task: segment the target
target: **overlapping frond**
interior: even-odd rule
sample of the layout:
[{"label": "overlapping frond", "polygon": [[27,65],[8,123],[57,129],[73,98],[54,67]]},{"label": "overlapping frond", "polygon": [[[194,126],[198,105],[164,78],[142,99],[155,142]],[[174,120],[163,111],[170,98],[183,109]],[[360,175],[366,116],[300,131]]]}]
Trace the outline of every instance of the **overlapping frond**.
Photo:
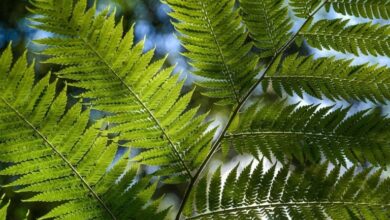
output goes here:
[{"label": "overlapping frond", "polygon": [[0,220],[6,220],[8,207],[10,203],[9,199],[7,202],[4,198],[5,196],[6,195],[2,195],[0,198]]},{"label": "overlapping frond", "polygon": [[380,180],[382,170],[374,171],[369,168],[357,172],[355,167],[349,168],[342,174],[339,167],[334,168],[327,172],[328,167],[326,163],[305,171],[299,170],[289,170],[288,166],[278,170],[273,166],[266,171],[261,161],[252,171],[252,164],[245,167],[240,174],[236,166],[228,175],[225,181],[222,177],[220,168],[212,174],[209,182],[205,176],[199,182],[192,196],[192,200],[187,207],[186,219],[295,219],[299,220],[306,219],[332,219],[336,220],[355,219],[388,219],[390,212],[390,205],[388,201],[390,194],[390,179]]},{"label": "overlapping frond", "polygon": [[273,57],[278,51],[291,37],[290,31],[292,27],[292,23],[288,15],[288,10],[283,0],[240,0],[240,6],[242,10],[243,20],[249,31],[250,35],[254,41],[255,46],[260,50],[260,57]]},{"label": "overlapping frond", "polygon": [[[101,122],[88,127],[89,115],[89,110],[82,111],[82,104],[76,104],[66,111],[67,99],[65,88],[56,96],[57,82],[49,83],[50,74],[34,85],[34,76],[33,65],[28,66],[25,55],[13,64],[10,46],[0,58],[0,161],[9,165],[0,171],[0,175],[8,175],[16,177],[7,187],[17,187],[19,192],[29,192],[34,194],[27,202],[41,201],[62,203],[42,218],[69,219],[128,219],[134,217],[140,219],[157,217],[166,213],[156,214],[156,205],[145,206],[154,193],[154,187],[147,188],[150,179],[141,180],[130,187],[131,182],[135,179],[137,172],[136,168],[127,169],[128,159],[126,154],[117,162],[113,168],[109,169],[114,161],[118,148],[116,143],[109,141],[107,137],[101,134]],[[121,176],[121,181],[117,182]]]},{"label": "overlapping frond", "polygon": [[360,54],[378,56],[376,55],[390,56],[390,45],[389,40],[390,26],[388,25],[372,24],[371,22],[352,25],[348,25],[348,20],[335,19],[333,20],[321,20],[315,23],[309,28],[302,30],[299,34],[305,38],[310,46],[320,49],[332,49],[344,53],[351,53],[358,56]]},{"label": "overlapping frond", "polygon": [[290,96],[297,94],[302,98],[304,92],[316,98],[321,99],[325,97],[334,100],[361,101],[370,101],[374,103],[385,103],[385,101],[390,99],[390,71],[388,68],[365,64],[355,66],[351,65],[352,60],[337,60],[334,58],[323,58],[315,59],[311,56],[300,56],[296,54],[287,57],[281,63],[277,62],[273,65],[280,65],[280,68],[272,68],[276,71],[270,71],[264,78],[262,82],[264,90],[267,90],[270,85],[277,94],[282,97],[284,91]]},{"label": "overlapping frond", "polygon": [[52,32],[60,36],[36,41],[49,46],[43,53],[50,56],[47,62],[66,66],[58,74],[60,78],[65,78],[73,81],[70,85],[82,88],[87,91],[81,95],[87,98],[91,98],[92,108],[106,112],[113,113],[105,119],[115,125],[109,132],[120,134],[120,140],[126,141],[125,146],[144,149],[135,159],[144,164],[161,166],[160,175],[177,176],[178,180],[191,178],[191,171],[195,169],[202,160],[203,156],[208,150],[213,133],[204,133],[209,124],[203,122],[206,115],[196,116],[197,109],[186,110],[191,98],[191,92],[181,97],[180,94],[184,81],[178,82],[178,75],[172,76],[173,67],[162,69],[165,59],[151,63],[154,54],[153,50],[146,53],[142,53],[144,42],[140,42],[133,46],[133,30],[123,34],[122,22],[116,23],[114,14],[105,9],[98,13],[94,7],[86,9],[87,0],[81,0],[73,7],[72,0],[62,0],[58,1],[33,1],[35,7],[32,11],[39,16],[33,19],[37,28]]},{"label": "overlapping frond", "polygon": [[302,18],[308,18],[313,11],[320,5],[321,1],[322,0],[289,0],[289,4],[292,8],[294,12],[295,16]]},{"label": "overlapping frond", "polygon": [[179,32],[181,42],[187,51],[183,54],[191,60],[191,65],[195,68],[194,74],[202,78],[196,83],[205,89],[204,95],[210,97],[219,99],[218,104],[222,105],[239,103],[247,90],[251,85],[253,80],[257,73],[256,69],[258,58],[251,51],[252,43],[246,43],[247,34],[243,25],[241,24],[242,20],[239,14],[239,10],[235,9],[235,0],[165,0],[174,11],[169,15],[173,18],[178,20],[173,24]]},{"label": "overlapping frond", "polygon": [[331,0],[326,6],[327,12],[332,8],[338,13],[345,15],[349,15],[359,17],[374,19],[390,19],[390,0]]},{"label": "overlapping frond", "polygon": [[231,146],[240,153],[249,153],[260,159],[263,155],[271,161],[274,155],[279,161],[283,161],[295,158],[302,162],[307,161],[317,162],[324,158],[336,164],[346,164],[345,160],[346,158],[354,163],[362,163],[369,162],[375,165],[379,165],[384,166],[390,162],[390,144],[388,140],[388,133],[390,130],[390,120],[382,116],[379,111],[361,111],[347,118],[348,108],[331,111],[331,107],[321,108],[317,106],[310,105],[297,108],[297,105],[293,105],[285,106],[285,102],[279,102],[268,106],[254,105],[240,115],[240,121],[236,127],[231,129],[224,138],[223,148],[227,149]]}]

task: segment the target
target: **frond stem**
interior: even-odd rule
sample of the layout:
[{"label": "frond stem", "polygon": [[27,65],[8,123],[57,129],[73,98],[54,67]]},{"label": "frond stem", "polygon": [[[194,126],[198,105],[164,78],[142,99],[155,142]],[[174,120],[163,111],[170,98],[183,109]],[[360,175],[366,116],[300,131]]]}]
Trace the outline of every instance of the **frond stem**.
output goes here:
[{"label": "frond stem", "polygon": [[[224,138],[229,138],[240,137],[262,135],[284,135],[282,134],[289,135],[303,135],[321,137],[322,137],[343,138],[348,139],[350,138],[354,140],[361,138],[363,140],[367,140],[367,137],[357,137],[340,135],[333,133],[317,133],[301,131],[256,131],[252,132],[244,132],[228,134],[225,135]],[[375,140],[379,140],[376,137]]]},{"label": "frond stem", "polygon": [[65,156],[59,151],[56,148],[34,125],[26,118],[15,108],[5,99],[1,96],[0,98],[14,113],[32,129],[44,142],[48,144],[51,149],[61,158],[72,171],[81,181],[84,186],[90,191],[92,195],[102,206],[107,212],[113,220],[117,220],[115,216],[104,202],[97,194],[88,183],[77,170]]},{"label": "frond stem", "polygon": [[290,40],[279,49],[275,54],[263,74],[249,90],[242,100],[235,106],[233,111],[229,118],[229,121],[221,132],[216,140],[212,146],[210,151],[206,157],[193,177],[188,185],[176,216],[176,220],[180,220],[181,214],[192,190],[199,178],[203,171],[206,167],[221,143],[223,138],[228,130],[233,121],[241,109],[246,103],[257,87],[262,81],[273,65],[277,60],[278,56],[291,46],[291,45],[299,35],[299,34],[309,23],[311,19],[329,0],[325,0],[305,21],[298,31],[292,36]]}]

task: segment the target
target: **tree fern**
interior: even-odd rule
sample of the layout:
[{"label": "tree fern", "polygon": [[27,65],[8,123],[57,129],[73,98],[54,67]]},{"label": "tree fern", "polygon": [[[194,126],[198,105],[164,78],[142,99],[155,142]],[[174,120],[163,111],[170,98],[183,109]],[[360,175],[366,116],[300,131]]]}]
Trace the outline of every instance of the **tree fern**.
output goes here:
[{"label": "tree fern", "polygon": [[290,96],[297,94],[302,98],[304,92],[319,99],[325,97],[334,100],[361,101],[365,102],[370,101],[374,103],[385,103],[385,101],[390,99],[389,88],[389,81],[390,73],[388,68],[375,66],[366,64],[353,66],[351,64],[352,60],[337,60],[334,58],[323,58],[315,59],[311,56],[308,57],[295,54],[284,59],[283,62],[275,62],[276,66],[280,65],[280,68],[275,67],[273,72],[269,72],[264,78],[262,84],[265,92],[271,84],[277,94],[282,97],[284,91]]},{"label": "tree fern", "polygon": [[284,1],[280,0],[262,0],[258,1],[254,0],[241,0],[240,3],[243,13],[243,19],[249,30],[251,36],[254,40],[256,47],[261,50],[260,55],[263,57],[273,56],[291,37],[290,30],[292,28],[292,24],[288,16],[287,7],[283,6]]},{"label": "tree fern", "polygon": [[[114,159],[117,149],[117,144],[108,140],[106,136],[102,135],[100,122],[88,127],[89,110],[81,111],[81,104],[76,104],[65,112],[67,101],[65,88],[56,96],[57,82],[49,83],[50,74],[34,85],[34,77],[33,65],[27,66],[26,56],[18,60],[11,67],[12,57],[10,46],[0,57],[0,75],[1,79],[0,84],[0,118],[1,124],[0,145],[0,161],[10,165],[6,168],[1,170],[0,175],[7,175],[20,177],[6,185],[10,187],[17,187],[19,192],[33,192],[35,195],[25,201],[58,202],[62,203],[42,218],[75,219],[118,219],[158,217],[155,205],[143,208],[154,192],[154,187],[146,188],[149,183],[148,179],[142,180],[129,187],[129,183],[135,178],[137,171],[136,167],[127,170],[128,159],[126,154],[119,160],[113,168],[107,171]],[[115,182],[123,175],[120,182]],[[129,209],[128,205],[134,209]]]},{"label": "tree fern", "polygon": [[[188,109],[193,93],[180,94],[184,83],[179,76],[172,74],[174,67],[165,67],[165,59],[154,61],[154,50],[144,52],[144,41],[134,43],[133,27],[124,33],[123,18],[117,21],[115,10],[97,8],[86,0],[32,0],[32,27],[53,33],[51,37],[35,41],[46,46],[42,53],[49,58],[44,62],[57,65],[56,81],[49,75],[35,83],[33,65],[28,66],[25,56],[13,64],[10,48],[0,58],[0,140],[0,161],[6,165],[0,174],[13,177],[6,186],[26,195],[24,202],[53,202],[54,207],[41,219],[164,219],[168,210],[159,210],[159,196],[163,191],[156,191],[158,185],[188,183],[175,219],[181,219],[183,211],[187,219],[217,219],[221,218],[258,219],[389,219],[389,179],[382,179],[382,171],[374,168],[389,165],[389,119],[378,109],[361,111],[351,115],[348,108],[288,105],[284,102],[269,103],[258,99],[258,86],[262,84],[264,93],[273,90],[278,96],[299,94],[303,99],[305,93],[322,100],[327,98],[334,102],[346,100],[352,103],[370,101],[372,105],[378,106],[386,103],[390,96],[388,89],[388,68],[365,64],[353,66],[352,61],[333,58],[314,59],[306,45],[319,49],[330,49],[355,55],[389,56],[388,33],[389,26],[380,21],[350,25],[344,20],[318,20],[316,14],[321,11],[327,13],[332,7],[337,14],[358,16],[367,20],[388,18],[387,1],[339,0],[330,1],[274,0],[165,0],[172,10],[170,14],[194,73],[204,95],[230,110],[218,135],[214,138],[214,131],[206,120],[207,114],[198,114],[198,108]],[[230,155],[248,153],[261,162],[253,168],[250,164],[238,173],[238,165],[226,175],[220,167],[210,178],[203,174],[219,149]],[[67,86],[79,87],[84,103],[69,104],[67,97]],[[106,116],[92,124],[89,119],[90,108],[103,112]],[[156,171],[144,177],[138,172],[140,164],[154,166]],[[275,166],[265,170],[262,157],[275,162]],[[134,153],[118,151],[119,146],[141,149]],[[303,25],[292,31],[292,18],[301,20]],[[350,163],[373,168],[347,168]],[[301,39],[307,43],[291,45]]]},{"label": "tree fern", "polygon": [[193,193],[189,204],[187,208],[186,219],[229,219],[233,218],[244,219],[262,219],[266,217],[273,219],[370,219],[388,219],[389,214],[389,179],[380,180],[381,171],[372,171],[372,169],[365,169],[356,173],[356,167],[349,168],[341,175],[340,167],[336,167],[327,172],[328,164],[323,164],[307,171],[302,171],[298,169],[289,171],[288,165],[277,171],[275,165],[266,171],[262,161],[252,170],[252,164],[245,167],[241,173],[238,172],[237,166],[228,173],[226,180],[223,180],[220,169],[213,173],[209,181],[203,176]]},{"label": "tree fern", "polygon": [[120,139],[126,141],[125,145],[146,150],[133,159],[148,165],[157,165],[166,168],[159,171],[159,175],[175,176],[171,181],[181,181],[191,177],[191,173],[201,161],[204,154],[208,151],[213,132],[203,133],[209,124],[203,122],[206,115],[196,116],[197,109],[185,111],[190,101],[192,92],[180,97],[183,82],[178,82],[178,75],[170,76],[173,67],[161,70],[165,59],[150,63],[153,56],[153,51],[142,54],[144,41],[133,46],[133,33],[132,29],[122,37],[123,33],[122,21],[116,24],[114,13],[110,14],[108,8],[97,14],[95,7],[86,10],[86,0],[81,0],[73,7],[72,0],[63,0],[59,1],[34,1],[35,8],[33,12],[41,16],[32,19],[37,23],[35,27],[61,35],[57,37],[38,40],[37,42],[49,46],[43,54],[52,56],[45,62],[63,65],[66,67],[58,73],[58,77],[74,80],[70,85],[82,88],[86,90],[82,97],[91,98],[92,108],[114,114],[105,119],[115,125],[109,132],[114,133],[120,133]]},{"label": "tree fern", "polygon": [[335,19],[333,20],[321,20],[315,23],[309,28],[301,31],[299,34],[305,38],[310,46],[320,49],[332,49],[344,53],[351,53],[358,56],[361,53],[365,55],[375,55],[390,56],[390,51],[389,38],[388,34],[390,29],[388,25],[373,24],[370,22],[347,26],[348,20]]},{"label": "tree fern", "polygon": [[245,92],[249,88],[254,77],[257,73],[256,68],[258,58],[250,52],[252,47],[252,43],[246,43],[247,34],[244,28],[241,24],[241,18],[238,11],[234,6],[235,0],[223,0],[219,1],[209,0],[166,0],[167,4],[175,11],[169,14],[178,21],[173,24],[181,34],[180,39],[187,52],[183,54],[191,60],[191,64],[195,69],[194,74],[202,78],[196,83],[205,89],[204,95],[210,97],[219,99],[218,104],[235,104],[240,102]]},{"label": "tree fern", "polygon": [[257,104],[251,107],[239,117],[240,119],[239,126],[230,130],[224,138],[224,147],[226,151],[232,145],[239,153],[250,153],[259,159],[263,155],[271,160],[273,155],[280,161],[285,161],[285,157],[290,159],[295,158],[302,162],[306,160],[317,162],[323,157],[336,164],[345,164],[345,158],[356,163],[363,163],[367,161],[376,165],[383,165],[388,164],[390,153],[390,146],[387,139],[388,137],[387,133],[390,128],[389,120],[380,115],[378,111],[369,112],[365,111],[359,112],[354,115],[347,117],[348,109],[339,109],[332,111],[330,107],[324,108],[320,108],[310,105],[297,108],[297,105],[284,106],[284,101],[270,106],[262,107]]}]

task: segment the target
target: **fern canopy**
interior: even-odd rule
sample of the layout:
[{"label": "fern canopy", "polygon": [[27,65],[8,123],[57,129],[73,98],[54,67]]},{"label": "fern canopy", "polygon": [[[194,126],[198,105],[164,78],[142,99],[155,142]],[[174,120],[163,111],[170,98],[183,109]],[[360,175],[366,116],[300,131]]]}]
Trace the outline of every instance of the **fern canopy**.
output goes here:
[{"label": "fern canopy", "polygon": [[247,34],[244,28],[241,24],[242,20],[237,9],[235,9],[235,0],[222,0],[218,1],[210,0],[165,0],[173,10],[171,17],[177,20],[174,24],[175,28],[181,33],[180,39],[187,52],[183,54],[191,60],[191,64],[195,69],[193,73],[201,78],[196,83],[206,90],[202,93],[209,97],[219,99],[217,104],[224,105],[230,105],[239,103],[250,86],[253,79],[257,74],[257,68],[258,58],[251,52],[252,44],[246,42]]},{"label": "fern canopy", "polygon": [[389,179],[382,181],[380,179],[381,171],[370,172],[373,169],[367,169],[357,172],[355,167],[349,168],[342,174],[339,167],[333,168],[327,173],[328,165],[326,163],[305,171],[297,169],[289,171],[289,167],[285,166],[278,171],[275,165],[266,171],[262,161],[256,166],[252,170],[252,164],[245,167],[240,174],[237,166],[228,173],[226,180],[222,177],[220,168],[212,174],[209,181],[204,176],[199,182],[191,197],[191,203],[188,203],[186,219],[262,219],[266,217],[272,219],[341,219],[387,219],[389,214],[389,203],[388,203],[390,183]]},{"label": "fern canopy", "polygon": [[385,103],[385,101],[390,99],[389,86],[390,72],[388,68],[368,64],[352,66],[351,64],[352,60],[337,60],[334,58],[323,58],[315,59],[311,56],[299,56],[297,54],[286,57],[283,61],[274,62],[275,68],[267,74],[262,82],[264,92],[272,85],[273,90],[281,97],[284,95],[283,91],[292,96],[296,94],[303,98],[304,92],[319,99],[323,99],[325,97],[334,101],[338,100],[355,101],[370,101],[374,103]]},{"label": "fern canopy", "polygon": [[[86,0],[31,0],[32,26],[54,34],[36,42],[45,46],[42,54],[48,57],[44,62],[57,65],[56,80],[49,74],[38,81],[34,74],[34,65],[29,65],[25,55],[14,62],[10,46],[0,57],[0,162],[6,167],[0,170],[0,175],[13,177],[4,187],[11,187],[18,192],[26,194],[24,202],[46,202],[55,206],[40,219],[164,219],[169,211],[159,209],[160,203],[158,185],[189,183],[177,215],[179,220],[183,210],[186,219],[385,219],[389,218],[390,180],[382,178],[382,171],[368,166],[386,167],[390,162],[389,119],[376,109],[349,114],[350,108],[320,107],[316,105],[287,105],[285,100],[270,104],[262,100],[247,104],[256,98],[257,86],[261,84],[265,93],[272,89],[279,96],[296,94],[303,99],[305,93],[321,100],[326,98],[332,101],[369,102],[373,105],[384,104],[390,99],[389,84],[390,69],[376,65],[352,65],[353,61],[328,57],[315,59],[302,51],[306,45],[322,50],[327,49],[357,56],[390,56],[389,27],[380,21],[351,24],[346,19],[319,20],[314,16],[320,11],[356,16],[368,20],[390,18],[390,0],[324,0],[211,0],[164,0],[172,10],[170,14],[196,79],[202,93],[226,109],[232,110],[220,134],[213,140],[215,131],[206,119],[209,114],[201,114],[198,107],[190,108],[193,91],[182,94],[184,82],[174,71],[175,67],[167,67],[165,58],[156,60],[154,50],[144,51],[144,41],[134,42],[134,26],[127,31],[122,18],[118,20],[114,9],[100,8]],[[250,154],[256,160],[239,172],[239,164],[225,175],[221,167],[209,176],[203,174],[214,154],[220,147],[225,155],[233,149],[240,154]],[[67,92],[68,86],[80,88],[83,103],[69,104]],[[295,34],[292,30],[293,24],[290,10],[304,22]],[[102,112],[107,116],[95,122],[90,121],[90,109]],[[154,173],[142,176],[139,171],[141,165],[154,166]],[[9,202],[0,200],[0,219],[5,218]],[[265,168],[264,158],[275,162],[271,168]],[[292,45],[303,39],[307,44]],[[348,168],[351,163],[360,168]]]},{"label": "fern canopy", "polygon": [[[49,83],[50,74],[34,85],[34,76],[33,65],[27,66],[26,56],[22,57],[12,65],[12,55],[10,47],[0,57],[0,120],[1,124],[0,145],[0,161],[10,165],[6,168],[1,170],[0,175],[20,176],[6,186],[17,187],[19,192],[31,192],[35,194],[24,201],[29,202],[58,202],[63,203],[41,218],[48,218],[63,219],[110,219],[147,218],[154,216],[165,215],[156,213],[156,204],[145,207],[145,203],[151,198],[155,186],[148,188],[149,179],[142,180],[129,186],[130,182],[135,178],[137,172],[136,168],[127,169],[128,159],[126,154],[109,170],[117,151],[117,145],[101,133],[102,124],[97,123],[88,128],[89,110],[82,111],[82,106],[78,103],[65,112],[67,103],[66,88],[56,95],[57,82]],[[120,182],[115,182],[123,175]]]},{"label": "fern canopy", "polygon": [[280,102],[266,107],[256,104],[251,107],[239,116],[240,120],[235,128],[231,128],[224,138],[223,145],[224,150],[227,151],[231,146],[241,153],[250,153],[259,159],[263,155],[271,161],[273,155],[280,161],[285,161],[286,156],[290,160],[294,158],[297,159],[303,163],[307,160],[314,162],[319,162],[324,157],[335,164],[341,164],[346,165],[345,158],[355,163],[363,163],[367,161],[373,164],[384,166],[390,162],[390,147],[387,139],[390,126],[390,120],[380,115],[380,112],[376,111],[369,112],[365,111],[359,112],[354,115],[347,117],[348,109],[337,109],[331,112],[331,107],[321,108],[311,105],[299,107],[296,105],[285,106],[285,102]]},{"label": "fern canopy", "polygon": [[201,162],[204,154],[208,151],[213,132],[205,133],[208,124],[203,122],[206,115],[196,116],[197,108],[186,111],[191,98],[192,92],[181,97],[180,93],[183,85],[183,81],[178,82],[178,75],[170,76],[174,68],[162,69],[165,59],[151,63],[153,56],[153,51],[142,54],[144,42],[140,42],[133,46],[133,30],[124,34],[122,21],[115,23],[115,14],[106,9],[98,13],[94,6],[86,11],[87,0],[78,1],[74,7],[71,0],[59,1],[33,1],[35,7],[32,11],[40,16],[32,19],[37,22],[36,27],[60,35],[57,37],[42,39],[36,42],[50,46],[43,53],[52,57],[45,62],[62,65],[66,67],[58,73],[59,77],[73,81],[69,84],[86,90],[82,97],[91,98],[92,108],[111,113],[105,120],[115,125],[109,132],[120,134],[120,140],[126,141],[124,145],[145,150],[133,159],[143,164],[162,167],[158,174],[172,177],[169,181],[174,182],[181,181],[191,178],[191,173]]},{"label": "fern canopy", "polygon": [[291,37],[290,29],[292,28],[292,23],[288,16],[288,11],[283,0],[259,0],[261,1],[253,0],[240,0],[240,6],[243,12],[243,21],[248,28],[251,36],[254,40],[255,45],[260,51],[260,57],[271,57],[278,52],[278,51]]}]

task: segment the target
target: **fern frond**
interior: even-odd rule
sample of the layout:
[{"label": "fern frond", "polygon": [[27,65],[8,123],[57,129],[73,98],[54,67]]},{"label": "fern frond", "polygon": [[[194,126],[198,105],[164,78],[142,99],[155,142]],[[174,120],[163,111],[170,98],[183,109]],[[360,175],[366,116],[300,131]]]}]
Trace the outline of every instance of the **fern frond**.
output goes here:
[{"label": "fern frond", "polygon": [[[373,1],[367,0],[332,0],[325,3],[325,7],[327,12],[328,12],[333,8],[335,12],[345,15],[373,19],[390,19],[390,0],[377,0]],[[296,16],[302,18],[307,18],[310,14],[322,1],[320,0],[290,0],[289,3],[293,10]]]},{"label": "fern frond", "polygon": [[294,12],[295,16],[299,17],[300,18],[308,18],[313,11],[320,5],[321,1],[322,0],[289,0],[289,4],[292,8]]},{"label": "fern frond", "polygon": [[321,20],[312,25],[311,27],[301,31],[299,34],[305,38],[310,46],[320,49],[332,49],[344,53],[351,53],[358,56],[361,53],[365,55],[371,55],[375,56],[380,55],[385,56],[390,56],[390,48],[389,39],[390,25],[385,25],[381,26],[380,24],[365,23],[347,26],[348,20],[335,19],[333,20]]},{"label": "fern frond", "polygon": [[[89,110],[83,111],[80,103],[73,105],[69,110],[65,111],[67,103],[66,88],[56,95],[57,83],[49,83],[50,74],[34,85],[34,74],[33,65],[28,66],[26,56],[18,60],[12,65],[12,55],[10,47],[0,56],[0,161],[10,165],[0,171],[0,175],[8,175],[18,177],[6,186],[17,187],[19,192],[31,192],[35,195],[25,201],[57,202],[62,203],[42,218],[75,219],[129,219],[129,217],[151,217],[160,215],[153,206],[145,207],[146,200],[150,199],[153,193],[153,188],[147,188],[149,180],[142,180],[132,186],[127,185],[136,178],[137,169],[133,168],[126,172],[128,159],[126,155],[121,158],[111,170],[107,171],[114,161],[117,151],[117,144],[111,141],[100,132],[101,123],[97,123],[88,128]],[[123,173],[124,177],[116,183]],[[135,208],[130,211],[128,207]]]},{"label": "fern frond", "polygon": [[372,19],[390,19],[390,0],[377,0],[373,1],[365,0],[333,0],[325,6],[328,12],[332,6],[335,11],[344,15],[348,15]]},{"label": "fern frond", "polygon": [[120,139],[126,141],[125,145],[145,150],[134,159],[144,164],[162,167],[160,174],[173,176],[181,181],[190,178],[192,170],[196,169],[209,148],[212,132],[204,133],[209,124],[203,122],[206,115],[196,116],[197,109],[186,111],[191,98],[191,92],[181,97],[180,94],[184,81],[178,82],[178,75],[172,76],[173,67],[162,69],[165,59],[151,63],[154,54],[153,50],[142,55],[144,41],[133,46],[133,29],[123,35],[122,21],[116,24],[115,19],[115,13],[110,14],[108,8],[98,13],[94,7],[86,10],[87,0],[81,0],[73,7],[72,0],[62,0],[58,1],[33,1],[35,6],[34,12],[40,16],[33,19],[37,28],[52,32],[61,36],[39,40],[36,42],[50,46],[43,53],[52,57],[46,62],[62,65],[66,67],[58,73],[59,77],[75,81],[68,84],[87,90],[82,96],[91,99],[93,109],[113,113],[105,119],[115,125],[109,132],[120,134]]},{"label": "fern frond", "polygon": [[327,174],[328,164],[323,164],[306,171],[296,170],[288,171],[290,167],[286,166],[277,171],[275,165],[266,171],[262,161],[252,170],[252,164],[245,167],[241,173],[238,172],[238,166],[231,170],[224,182],[219,168],[212,176],[208,182],[205,176],[200,181],[193,193],[192,200],[187,209],[193,209],[193,213],[187,213],[186,219],[295,219],[299,220],[306,219],[332,219],[336,220],[355,219],[387,219],[390,214],[388,199],[390,195],[390,179],[380,181],[381,170],[372,172],[371,167],[358,172],[355,167],[347,169],[344,174],[340,174],[340,167],[333,168]]},{"label": "fern frond", "polygon": [[10,201],[7,201],[4,199],[5,195],[2,195],[0,198],[0,220],[6,220],[7,218],[7,211],[10,204]]},{"label": "fern frond", "polygon": [[269,72],[262,81],[263,89],[267,91],[269,84],[281,98],[284,90],[290,96],[297,94],[303,98],[303,92],[319,99],[325,97],[332,100],[363,101],[370,101],[374,103],[385,103],[385,101],[390,99],[390,70],[385,67],[379,67],[375,65],[368,65],[368,64],[353,66],[351,64],[352,60],[337,60],[333,58],[323,58],[315,59],[311,56],[307,57],[299,56],[297,54],[286,57],[282,62],[277,62],[273,65],[280,65],[280,69],[274,68],[277,71]]},{"label": "fern frond", "polygon": [[365,111],[359,112],[351,116],[347,117],[348,109],[337,109],[331,112],[331,107],[321,108],[310,105],[297,108],[296,105],[284,106],[285,102],[280,102],[268,106],[254,105],[239,116],[240,120],[239,125],[229,131],[224,138],[223,143],[223,147],[226,152],[231,146],[240,153],[249,153],[258,158],[264,156],[270,160],[275,156],[277,160],[283,161],[294,158],[302,162],[308,160],[314,162],[318,162],[324,157],[328,160],[336,164],[346,164],[345,157],[354,163],[363,163],[367,161],[375,165],[379,165],[384,166],[390,162],[390,144],[387,139],[390,128],[390,120],[380,115],[378,111],[369,112]]},{"label": "fern frond", "polygon": [[224,105],[235,104],[240,102],[244,93],[250,86],[252,81],[257,74],[256,67],[258,59],[255,55],[251,53],[252,44],[246,42],[247,34],[244,28],[241,24],[242,21],[238,11],[235,7],[235,0],[165,0],[174,11],[170,13],[171,17],[178,20],[174,25],[181,35],[180,39],[187,52],[183,54],[191,60],[191,64],[195,69],[194,74],[203,78],[196,83],[207,90],[203,94],[209,97],[219,99],[218,104]]},{"label": "fern frond", "polygon": [[250,36],[254,39],[254,43],[257,48],[261,50],[260,55],[262,58],[267,57],[271,57],[278,52],[278,51],[291,37],[290,31],[292,27],[292,23],[288,16],[288,12],[287,7],[283,5],[285,1],[281,0],[240,0],[240,6],[243,12],[243,21],[249,30]]}]

